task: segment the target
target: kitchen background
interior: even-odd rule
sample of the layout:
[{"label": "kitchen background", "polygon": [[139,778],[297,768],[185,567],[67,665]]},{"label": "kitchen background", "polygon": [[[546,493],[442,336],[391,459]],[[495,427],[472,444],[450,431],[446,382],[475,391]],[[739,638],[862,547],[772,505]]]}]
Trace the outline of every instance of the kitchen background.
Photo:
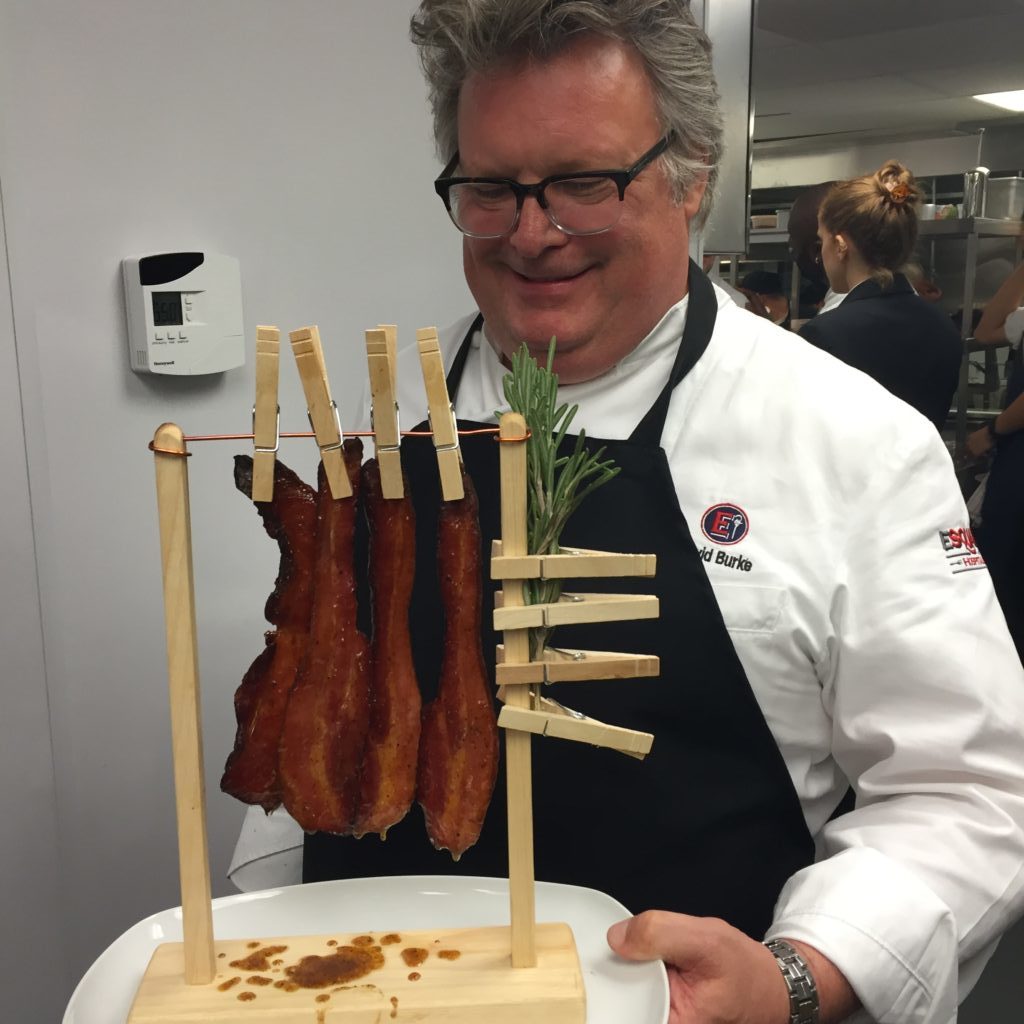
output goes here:
[{"label": "kitchen background", "polygon": [[[405,342],[419,326],[448,324],[471,306],[460,272],[460,243],[430,187],[437,172],[421,75],[406,31],[413,0],[177,0],[104,0],[0,0],[0,271],[0,470],[4,509],[0,542],[0,893],[8,944],[0,965],[5,1021],[57,1022],[77,980],[108,943],[139,918],[179,902],[159,559],[150,438],[160,421],[177,420],[189,433],[249,430],[255,325],[319,326],[344,424],[364,378],[363,329],[395,321]],[[754,199],[783,207],[797,185],[870,171],[892,154],[926,175],[955,175],[974,165],[981,122],[1005,172],[1024,167],[1024,127],[970,95],[1021,87],[1024,2],[990,0],[843,4],[796,0],[759,0],[754,41]],[[276,553],[248,502],[232,486],[230,444],[204,447],[190,460],[211,856],[215,895],[233,891],[224,875],[244,809],[218,791],[217,780],[235,730],[231,695],[262,642],[262,609],[276,571]],[[199,379],[138,375],[128,365],[120,261],[147,252],[199,249],[230,254],[241,262],[247,366]],[[961,1020],[1017,1020],[1024,982],[1014,963],[1024,950],[1020,928],[1006,940]],[[282,430],[306,430],[305,401],[290,357],[281,371]],[[308,478],[313,468],[312,445],[293,442],[286,459]]]}]

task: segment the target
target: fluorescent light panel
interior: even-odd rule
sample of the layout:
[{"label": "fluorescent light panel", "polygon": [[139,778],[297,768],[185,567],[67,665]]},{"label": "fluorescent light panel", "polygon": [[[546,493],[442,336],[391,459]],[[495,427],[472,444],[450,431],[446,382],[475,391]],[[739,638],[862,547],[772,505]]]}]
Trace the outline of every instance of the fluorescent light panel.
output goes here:
[{"label": "fluorescent light panel", "polygon": [[1024,112],[1024,89],[1020,90],[974,95],[974,99],[1015,112]]}]

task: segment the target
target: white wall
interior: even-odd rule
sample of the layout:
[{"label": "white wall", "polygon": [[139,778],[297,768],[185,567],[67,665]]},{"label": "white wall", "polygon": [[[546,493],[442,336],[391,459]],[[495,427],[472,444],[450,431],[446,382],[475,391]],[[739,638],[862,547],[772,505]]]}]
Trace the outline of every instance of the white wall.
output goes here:
[{"label": "white wall", "polygon": [[[67,977],[73,982],[110,940],[147,913],[179,903],[153,468],[146,446],[160,422],[174,419],[190,434],[249,430],[255,325],[274,322],[284,330],[319,323],[343,420],[365,375],[362,330],[381,322],[396,322],[407,341],[417,326],[447,323],[470,307],[460,271],[459,242],[430,186],[436,172],[422,79],[406,30],[413,0],[180,0],[172,4],[155,0],[1,0],[0,93],[5,99],[1,172],[18,370],[5,294],[0,297],[0,406],[5,500],[2,599],[4,708],[0,726],[1,756],[32,769],[32,791],[5,796],[0,874],[11,887],[15,921],[32,921],[67,947]],[[232,488],[231,456],[246,444],[199,445],[190,461],[212,868],[216,893],[231,891],[223,877],[243,808],[218,792],[218,776],[234,735],[231,695],[262,643],[262,608],[275,576],[276,553],[249,502]],[[173,249],[223,251],[241,260],[249,364],[242,370],[192,380],[136,376],[128,368],[118,263],[126,255]],[[18,943],[3,959],[27,985],[44,977],[57,1006],[69,993],[48,968],[34,978],[37,951]],[[307,430],[301,390],[290,356],[282,364],[282,430]],[[310,442],[291,442],[282,457],[308,476],[315,461]],[[52,1021],[37,1002],[11,1019]],[[35,590],[29,496],[38,550],[39,590]],[[24,404],[24,449],[18,413],[19,384]]]}]

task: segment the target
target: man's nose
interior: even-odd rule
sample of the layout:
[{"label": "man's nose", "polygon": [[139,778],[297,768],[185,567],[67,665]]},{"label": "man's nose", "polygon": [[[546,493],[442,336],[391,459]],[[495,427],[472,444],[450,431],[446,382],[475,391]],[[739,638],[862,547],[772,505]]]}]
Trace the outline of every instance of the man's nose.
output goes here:
[{"label": "man's nose", "polygon": [[509,243],[521,255],[527,258],[534,258],[549,247],[559,247],[567,243],[569,236],[553,223],[535,196],[527,196],[524,200],[516,227],[509,237]]}]

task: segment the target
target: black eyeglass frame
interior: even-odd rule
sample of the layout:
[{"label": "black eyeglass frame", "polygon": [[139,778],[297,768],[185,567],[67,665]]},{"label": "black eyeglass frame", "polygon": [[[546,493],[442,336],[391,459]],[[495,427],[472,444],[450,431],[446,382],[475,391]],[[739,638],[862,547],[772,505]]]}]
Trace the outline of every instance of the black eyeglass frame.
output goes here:
[{"label": "black eyeglass frame", "polygon": [[[582,232],[571,230],[558,223],[553,217],[545,197],[545,189],[551,184],[579,179],[601,177],[611,180],[617,186],[619,202],[623,202],[626,188],[647,166],[664,153],[675,138],[675,131],[669,131],[628,169],[604,169],[574,172],[551,175],[533,184],[523,184],[513,179],[498,177],[448,177],[458,164],[459,156],[458,150],[434,182],[435,190],[443,202],[450,219],[459,231],[470,238],[499,238],[512,234],[518,225],[524,201],[529,196],[533,196],[555,227],[567,234],[581,236],[599,234],[611,229],[615,224],[594,231]],[[516,200],[515,215],[509,228],[500,234],[478,234],[464,230],[456,221],[451,209],[450,188],[462,184],[504,185],[509,187]]]}]

